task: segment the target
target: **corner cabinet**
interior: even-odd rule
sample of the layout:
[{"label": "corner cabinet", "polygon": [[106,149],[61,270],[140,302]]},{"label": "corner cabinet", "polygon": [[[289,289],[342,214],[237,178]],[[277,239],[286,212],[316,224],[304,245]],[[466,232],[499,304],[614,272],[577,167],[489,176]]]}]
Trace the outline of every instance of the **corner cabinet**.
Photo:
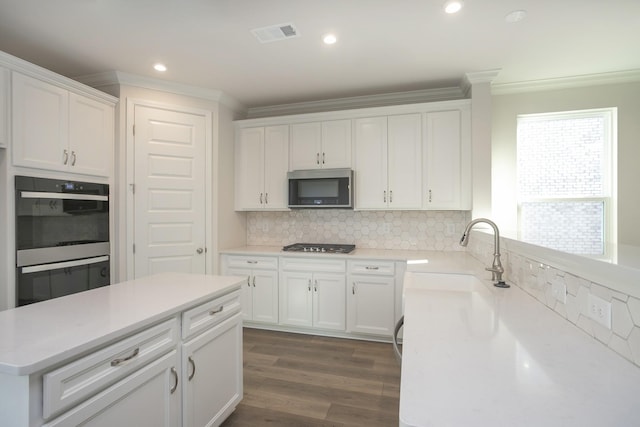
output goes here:
[{"label": "corner cabinet", "polygon": [[355,148],[356,194],[355,205],[356,209],[422,209],[422,189],[421,185],[422,167],[422,121],[420,113],[394,116],[363,118],[355,120]]},{"label": "corner cabinet", "polygon": [[103,103],[89,97],[71,92],[64,88],[52,84],[14,71],[12,77],[12,103],[13,165],[19,166],[107,177],[111,174],[113,154],[114,126],[114,108],[111,104]]},{"label": "corner cabinet", "polygon": [[235,150],[236,165],[235,184],[235,210],[287,210],[287,181],[286,176],[288,169],[289,125],[273,126],[239,129]]},{"label": "corner cabinet", "polygon": [[471,210],[471,152],[470,123],[470,110],[463,108],[454,110],[426,113],[425,118],[426,137],[424,142],[423,179],[425,192],[423,200],[423,209],[456,210]]},{"label": "corner cabinet", "polygon": [[297,170],[327,168],[351,168],[351,120],[336,120],[311,123],[291,124],[290,156],[290,170]]}]

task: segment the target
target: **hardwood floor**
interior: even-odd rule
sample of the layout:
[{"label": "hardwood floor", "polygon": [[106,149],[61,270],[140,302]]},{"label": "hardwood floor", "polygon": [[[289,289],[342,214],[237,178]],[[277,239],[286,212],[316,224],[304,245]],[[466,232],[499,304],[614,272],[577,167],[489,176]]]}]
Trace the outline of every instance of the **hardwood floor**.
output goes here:
[{"label": "hardwood floor", "polygon": [[289,426],[332,426],[336,427],[359,426],[398,426],[400,378],[400,367],[395,359],[391,344],[322,337],[244,328],[244,399],[233,414],[223,423],[222,427]]}]

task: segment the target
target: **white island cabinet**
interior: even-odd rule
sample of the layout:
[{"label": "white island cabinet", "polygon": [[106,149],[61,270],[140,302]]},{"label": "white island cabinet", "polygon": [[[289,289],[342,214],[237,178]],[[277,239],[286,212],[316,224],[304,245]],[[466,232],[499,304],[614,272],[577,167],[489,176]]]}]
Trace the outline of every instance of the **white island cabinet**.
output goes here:
[{"label": "white island cabinet", "polygon": [[240,302],[241,277],[176,274],[164,274],[130,281],[10,310],[0,312],[0,417],[3,425],[32,427],[98,426],[218,426],[235,408],[242,398],[242,344]]}]

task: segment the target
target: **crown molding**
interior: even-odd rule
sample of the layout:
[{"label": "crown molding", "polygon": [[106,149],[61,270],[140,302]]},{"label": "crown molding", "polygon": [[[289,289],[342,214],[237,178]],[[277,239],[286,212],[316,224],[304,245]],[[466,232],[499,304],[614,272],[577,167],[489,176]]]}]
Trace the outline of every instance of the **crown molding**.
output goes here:
[{"label": "crown molding", "polygon": [[188,96],[218,102],[228,107],[234,111],[242,112],[246,111],[246,107],[238,101],[221,91],[148,77],[138,75],[119,71],[109,71],[99,73],[81,76],[75,78],[79,81],[85,84],[96,88],[113,85],[125,85],[139,87],[147,89],[168,92],[175,94]]},{"label": "crown molding", "polygon": [[492,95],[500,95],[551,90],[575,88],[591,86],[640,82],[640,69],[621,71],[565,77],[517,82],[497,84],[492,85]]},{"label": "crown molding", "polygon": [[247,109],[247,119],[269,117],[296,114],[305,114],[334,111],[387,106],[464,99],[464,95],[460,87],[449,87],[445,88],[400,92],[395,92],[383,94],[351,97],[339,98],[316,101],[283,104],[261,107],[255,107]]},{"label": "crown molding", "polygon": [[464,75],[460,84],[461,89],[467,98],[468,97],[473,85],[476,84],[486,83],[491,84],[496,77],[500,73],[501,69],[491,69],[493,70],[488,70],[476,72],[469,72]]}]

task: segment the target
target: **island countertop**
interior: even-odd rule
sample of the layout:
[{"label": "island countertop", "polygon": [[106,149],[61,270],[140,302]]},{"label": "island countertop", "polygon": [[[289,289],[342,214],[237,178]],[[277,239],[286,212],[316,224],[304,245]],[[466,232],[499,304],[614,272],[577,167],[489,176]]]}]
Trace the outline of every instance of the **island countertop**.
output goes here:
[{"label": "island countertop", "polygon": [[173,273],[165,273],[125,282],[0,312],[0,372],[12,375],[29,375],[107,343],[117,338],[172,316],[188,308],[240,288],[245,278],[230,276],[211,276]]},{"label": "island countertop", "polygon": [[516,286],[506,289],[495,288],[488,280],[474,292],[430,290],[406,282],[413,280],[424,280],[414,270],[430,273],[459,273],[487,277],[481,264],[475,269],[468,266],[439,268],[436,263],[409,267],[405,277],[405,313],[400,413],[400,426],[456,426],[630,426],[640,424],[640,369],[559,316]]}]

